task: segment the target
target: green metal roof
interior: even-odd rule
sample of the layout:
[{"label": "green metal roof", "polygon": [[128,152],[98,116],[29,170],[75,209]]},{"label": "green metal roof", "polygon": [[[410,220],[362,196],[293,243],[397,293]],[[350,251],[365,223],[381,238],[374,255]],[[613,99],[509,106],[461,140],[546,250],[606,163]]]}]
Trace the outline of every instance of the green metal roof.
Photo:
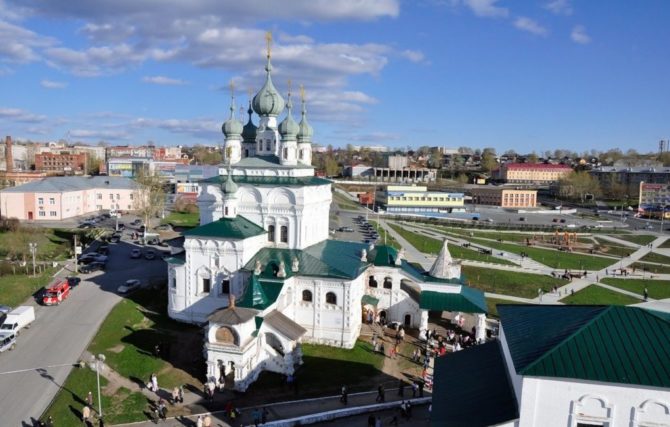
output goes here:
[{"label": "green metal roof", "polygon": [[[302,250],[293,249],[263,248],[247,263],[244,269],[252,272],[255,268],[256,261],[260,262],[263,268],[260,277],[277,279],[276,274],[281,261],[284,262],[286,278],[296,275],[307,276],[328,277],[352,279],[358,277],[368,265],[360,260],[362,250],[368,246],[362,243],[333,240],[326,240]],[[299,262],[298,273],[291,270],[293,258],[297,258]]]},{"label": "green metal roof", "polygon": [[[284,177],[256,176],[234,175],[234,179],[237,184],[241,185],[245,184],[255,186],[277,186],[292,187],[315,186],[331,184],[331,181],[326,179],[313,176],[301,177]],[[198,181],[201,183],[223,184],[226,180],[226,176],[221,175]]]},{"label": "green metal roof", "polygon": [[368,260],[372,262],[375,266],[390,267],[395,267],[395,261],[398,255],[398,251],[394,248],[390,246],[385,245],[375,246],[375,247],[368,255]]},{"label": "green metal roof", "polygon": [[516,371],[519,375],[571,378],[593,381],[663,387],[670,387],[670,323],[642,308],[619,306],[565,306],[537,305],[508,305],[502,304],[497,306],[504,332]]},{"label": "green metal roof", "polygon": [[454,311],[470,313],[487,313],[487,308],[483,292],[462,285],[459,293],[451,293],[431,291],[421,291],[419,305],[421,309],[441,311]]},{"label": "green metal roof", "polygon": [[462,274],[460,278],[448,279],[441,279],[433,277],[418,269],[413,265],[403,258],[401,261],[400,266],[395,265],[395,261],[398,255],[398,251],[393,247],[385,245],[381,245],[375,247],[368,255],[368,260],[376,266],[400,268],[404,272],[418,282],[425,282],[441,284],[441,283],[450,284],[460,284],[465,283],[465,276]]},{"label": "green metal roof", "polygon": [[264,310],[275,302],[283,286],[283,281],[273,281],[263,280],[253,273],[249,279],[248,284],[241,299],[236,304],[238,307],[251,308],[259,310]]},{"label": "green metal roof", "polygon": [[434,372],[431,421],[431,426],[450,427],[480,427],[496,425],[519,418],[518,406],[513,388],[509,378],[502,349],[499,341],[493,341],[434,359]]},{"label": "green metal roof", "polygon": [[243,239],[267,233],[263,228],[243,217],[238,215],[236,218],[223,218],[195,228],[183,232],[183,235],[187,237],[198,236],[216,238],[239,239]]},{"label": "green metal roof", "polygon": [[378,302],[379,304],[379,299],[370,295],[363,295],[361,302],[364,305],[368,305],[377,306]]}]

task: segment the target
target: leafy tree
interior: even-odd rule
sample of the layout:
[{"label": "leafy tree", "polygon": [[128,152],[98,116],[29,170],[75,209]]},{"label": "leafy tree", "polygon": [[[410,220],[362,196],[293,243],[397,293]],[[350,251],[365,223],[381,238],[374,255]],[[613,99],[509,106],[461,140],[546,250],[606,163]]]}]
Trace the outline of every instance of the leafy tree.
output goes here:
[{"label": "leafy tree", "polygon": [[481,166],[483,170],[490,173],[490,172],[496,168],[498,164],[495,157],[495,153],[490,151],[485,150],[483,153],[481,161]]},{"label": "leafy tree", "polygon": [[163,211],[165,204],[165,190],[160,176],[156,173],[151,174],[147,172],[141,171],[136,180],[138,187],[133,195],[134,208],[139,216],[144,219],[145,231],[149,228],[149,219],[157,216]]},{"label": "leafy tree", "polygon": [[338,164],[336,160],[331,156],[327,156],[325,159],[325,170],[326,176],[332,177],[335,176],[339,175],[339,171],[340,169]]},{"label": "leafy tree", "polygon": [[572,172],[558,181],[559,195],[563,198],[579,200],[584,203],[587,193],[597,197],[601,194],[600,186],[597,180],[592,175],[587,172],[582,171],[580,172]]},{"label": "leafy tree", "polygon": [[539,159],[537,154],[533,151],[532,153],[527,156],[527,159],[528,163],[537,163]]}]

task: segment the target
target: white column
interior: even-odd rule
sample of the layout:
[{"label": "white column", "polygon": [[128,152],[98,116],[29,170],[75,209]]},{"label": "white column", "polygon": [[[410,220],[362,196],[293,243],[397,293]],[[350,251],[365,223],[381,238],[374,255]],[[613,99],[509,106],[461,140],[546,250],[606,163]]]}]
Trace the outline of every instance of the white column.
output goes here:
[{"label": "white column", "polygon": [[477,314],[476,316],[477,320],[476,329],[476,333],[475,338],[477,342],[484,342],[486,339],[486,315],[484,314]]},{"label": "white column", "polygon": [[425,334],[428,328],[428,311],[426,310],[421,310],[420,327],[419,325],[420,333],[421,335],[422,333],[425,337]]}]

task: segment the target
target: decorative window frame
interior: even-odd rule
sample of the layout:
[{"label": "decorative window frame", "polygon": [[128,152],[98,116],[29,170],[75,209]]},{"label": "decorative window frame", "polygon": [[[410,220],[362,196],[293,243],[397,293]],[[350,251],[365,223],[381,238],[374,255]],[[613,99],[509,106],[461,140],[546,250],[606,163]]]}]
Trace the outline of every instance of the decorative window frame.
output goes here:
[{"label": "decorative window frame", "polygon": [[[670,426],[670,404],[664,401],[657,399],[647,399],[638,406],[640,407],[634,407],[632,413],[631,427],[666,427]],[[656,420],[644,420],[645,416],[651,404],[660,406],[664,408],[665,414],[668,418],[668,422],[664,422]]]},{"label": "decorative window frame", "polygon": [[[606,398],[595,395],[587,394],[582,396],[578,399],[571,402],[570,420],[569,427],[577,427],[578,423],[582,422],[587,423],[593,423],[596,425],[601,425],[604,427],[611,427],[615,426],[614,419],[614,405],[610,404]],[[599,402],[601,406],[606,412],[606,416],[604,417],[585,414],[581,411],[585,408],[585,403],[590,400],[595,400]]]}]

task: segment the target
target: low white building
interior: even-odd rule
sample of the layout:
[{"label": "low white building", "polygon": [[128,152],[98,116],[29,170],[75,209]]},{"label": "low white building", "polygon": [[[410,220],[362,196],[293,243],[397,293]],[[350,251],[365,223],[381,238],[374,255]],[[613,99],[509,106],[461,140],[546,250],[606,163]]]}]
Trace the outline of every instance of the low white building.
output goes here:
[{"label": "low white building", "polygon": [[[373,318],[400,322],[406,326],[426,330],[429,310],[444,310],[477,313],[477,338],[484,339],[486,306],[483,293],[462,285],[460,264],[451,259],[446,243],[430,274],[419,271],[404,259],[402,253],[390,247],[329,239],[329,219],[332,197],[330,181],[315,176],[311,161],[313,131],[306,118],[306,107],[303,98],[300,124],[293,120],[289,95],[287,117],[278,124],[277,116],[284,110],[284,100],[272,85],[270,57],[268,53],[266,82],[250,104],[248,123],[243,126],[235,117],[234,99],[230,118],[223,124],[226,166],[221,167],[217,176],[200,181],[197,201],[200,211],[200,226],[184,233],[184,255],[168,259],[168,315],[177,320],[206,325],[207,330],[204,350],[207,361],[207,376],[217,381],[224,379],[236,389],[245,390],[263,370],[291,375],[302,360],[300,342],[308,342],[350,348],[355,345],[363,322]],[[258,128],[252,121],[253,111],[261,117]]]},{"label": "low white building", "polygon": [[513,426],[517,427],[556,426],[580,427],[595,426],[611,427],[622,426],[637,427],[670,426],[670,318],[668,314],[635,307],[603,306],[498,305],[501,323],[499,340],[436,359],[432,417],[436,426]]}]

